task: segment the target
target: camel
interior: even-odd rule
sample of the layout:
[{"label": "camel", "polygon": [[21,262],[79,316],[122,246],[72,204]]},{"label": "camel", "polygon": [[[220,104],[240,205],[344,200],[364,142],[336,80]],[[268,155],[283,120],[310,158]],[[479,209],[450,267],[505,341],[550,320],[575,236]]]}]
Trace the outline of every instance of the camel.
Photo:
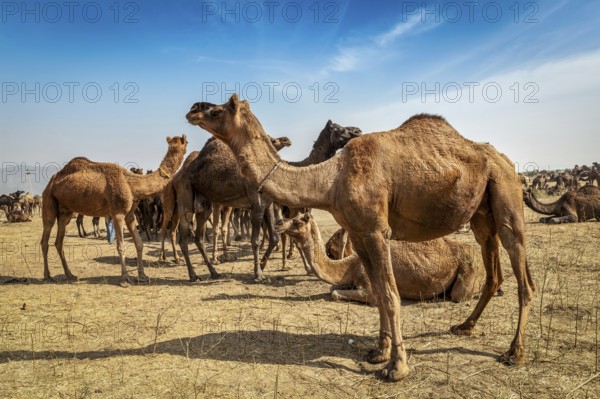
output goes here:
[{"label": "camel", "polygon": [[352,244],[348,239],[348,233],[343,229],[338,229],[330,238],[325,245],[326,255],[330,258],[339,260],[349,256],[355,253]]},{"label": "camel", "polygon": [[[175,245],[175,234],[180,222],[177,204],[177,198],[176,187],[188,187],[189,183],[189,176],[186,174],[190,166],[202,152],[194,151],[186,158],[182,167],[165,187],[162,193],[163,213],[161,235],[161,247],[160,260],[166,260],[166,252],[164,247],[165,237],[170,223],[171,225],[171,232],[170,237],[173,250],[174,263],[181,263]],[[280,149],[292,144],[287,137],[280,137],[282,138],[272,139],[272,144],[276,146]],[[189,273],[190,280],[195,281],[199,279],[192,268],[193,273]],[[207,219],[202,221],[203,225],[198,228],[205,232],[205,224],[209,217],[207,215]],[[216,234],[218,223],[213,223],[213,232]],[[218,274],[215,272],[210,275],[217,278]],[[217,165],[212,165],[208,164],[207,169]],[[215,252],[213,252],[213,263],[216,256]],[[221,150],[229,151],[224,146]],[[192,232],[188,226],[188,233]],[[191,264],[187,266],[190,271]],[[210,169],[205,172],[210,173]],[[214,242],[216,246],[216,236]],[[220,211],[214,214],[220,214]],[[214,157],[219,159],[219,156]]]},{"label": "camel", "polygon": [[67,279],[76,281],[77,277],[69,270],[63,250],[63,245],[66,228],[74,212],[84,215],[109,217],[113,220],[122,275],[121,285],[125,286],[132,281],[126,270],[123,246],[123,229],[125,224],[133,238],[137,253],[138,281],[149,281],[143,269],[142,254],[143,244],[136,228],[134,212],[139,201],[160,192],[181,164],[187,148],[187,140],[185,135],[178,137],[167,137],[168,151],[156,172],[144,176],[137,175],[113,163],[102,163],[94,162],[82,157],[74,158],[58,172],[52,176],[43,193],[43,207],[42,211],[43,231],[41,242],[44,261],[44,280],[52,280],[48,263],[48,243],[54,223],[58,220],[58,230],[55,243]]},{"label": "camel", "polygon": [[[84,216],[83,214],[79,214],[76,219],[76,223],[78,230],[78,234],[80,238],[84,238],[88,235],[86,231],[85,230],[83,223]],[[98,238],[99,236],[99,217],[92,217],[92,221],[93,233],[94,237]]]},{"label": "camel", "polygon": [[[300,161],[296,161],[288,162],[291,166],[302,167],[320,163],[334,156],[337,151],[341,149],[351,140],[361,135],[362,133],[361,129],[351,126],[344,127],[329,120],[317,138],[308,157]],[[282,247],[282,269],[286,269],[286,262],[287,258],[292,258],[294,245],[291,240],[288,253],[286,255],[286,235],[281,235]],[[307,211],[304,209],[300,209],[284,207],[283,212],[284,216],[291,218],[296,217],[300,212]],[[306,272],[310,272],[309,267]]]},{"label": "camel", "polygon": [[[393,271],[397,288],[401,298],[418,300],[429,299],[444,295],[448,291],[453,302],[462,302],[479,294],[484,275],[483,266],[473,260],[473,247],[444,238],[421,242],[408,242],[390,241],[390,247]],[[299,215],[293,219],[285,219],[278,221],[276,228],[278,232],[286,232],[298,242],[300,250],[315,273],[320,279],[332,285],[332,299],[337,300],[350,300],[367,303],[375,307],[377,302],[359,257],[355,253],[340,260],[331,260],[324,250],[319,229],[316,222],[309,212]]]},{"label": "camel", "polygon": [[1,205],[0,207],[4,212],[8,222],[10,223],[21,222],[30,222],[32,221],[30,216],[21,212],[22,211],[9,210],[8,206],[6,205]]},{"label": "camel", "polygon": [[538,174],[532,181],[531,187],[538,190],[545,189],[547,185],[547,181],[548,181],[547,175],[543,174]]},{"label": "camel", "polygon": [[527,206],[536,212],[546,215],[552,215],[549,217],[540,218],[540,223],[550,223],[583,222],[587,220],[595,218],[600,221],[600,188],[594,186],[588,185],[582,187],[578,190],[569,191],[562,195],[557,201],[548,204],[540,203],[531,190],[523,190],[523,200]]},{"label": "camel", "polygon": [[165,241],[166,235],[170,224],[170,239],[173,251],[174,261],[176,263],[181,263],[175,245],[175,235],[179,224],[178,213],[176,210],[176,202],[175,193],[173,185],[175,181],[179,180],[189,164],[197,158],[200,152],[198,151],[192,151],[186,158],[182,166],[164,188],[161,194],[161,198],[163,206],[163,214],[161,232],[161,252],[159,256],[159,260],[166,260]]},{"label": "camel", "polygon": [[594,162],[588,176],[588,184],[593,185],[595,182],[597,186],[600,187],[600,166],[598,163]]},{"label": "camel", "polygon": [[454,334],[471,335],[478,319],[503,279],[499,260],[499,241],[508,253],[518,286],[519,315],[515,336],[508,350],[498,359],[505,364],[519,364],[525,361],[525,330],[531,302],[535,288],[526,259],[524,215],[521,184],[514,171],[514,163],[489,144],[477,143],[464,138],[443,117],[424,114],[412,116],[396,129],[361,136],[348,143],[343,150],[325,162],[307,167],[293,167],[282,161],[270,143],[266,134],[246,100],[241,102],[235,93],[226,103],[219,105],[203,102],[193,104],[186,117],[190,124],[199,126],[228,145],[238,162],[241,173],[278,203],[292,207],[309,207],[329,211],[341,227],[346,229],[371,283],[380,316],[380,331],[378,348],[369,354],[368,361],[375,363],[389,361],[379,375],[389,381],[398,381],[410,373],[400,327],[400,300],[393,273],[390,252],[390,239],[416,242],[430,240],[448,235],[470,220],[472,230],[481,247],[486,273],[486,281],[477,305],[465,322],[450,329]]}]

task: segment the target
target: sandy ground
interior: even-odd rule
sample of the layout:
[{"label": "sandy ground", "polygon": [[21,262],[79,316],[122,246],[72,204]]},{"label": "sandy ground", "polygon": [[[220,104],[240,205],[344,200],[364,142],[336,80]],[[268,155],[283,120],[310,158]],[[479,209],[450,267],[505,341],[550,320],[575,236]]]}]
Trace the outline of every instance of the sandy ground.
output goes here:
[{"label": "sandy ground", "polygon": [[[493,298],[479,322],[475,336],[459,337],[449,335],[449,327],[465,319],[477,301],[458,304],[442,301],[403,301],[403,332],[410,359],[411,375],[397,384],[382,383],[373,372],[378,368],[364,363],[364,354],[376,345],[379,318],[376,309],[356,303],[335,303],[329,299],[329,286],[306,274],[297,255],[292,261],[292,271],[281,271],[281,253],[276,254],[265,271],[272,281],[267,284],[254,284],[249,243],[233,243],[238,260],[215,266],[227,277],[213,281],[195,248],[191,257],[204,281],[190,285],[184,266],[158,261],[158,242],[146,242],[144,251],[146,270],[152,282],[123,288],[118,285],[120,272],[115,247],[103,239],[79,238],[74,221],[68,226],[65,252],[73,272],[81,279],[75,283],[66,283],[55,249],[50,247],[52,274],[64,280],[58,283],[42,283],[43,267],[40,250],[41,220],[37,215],[32,223],[12,224],[0,221],[0,283],[15,277],[29,278],[29,283],[2,284],[0,299],[0,397],[21,398],[194,398],[201,397],[282,398],[329,397],[484,398],[600,397],[598,334],[600,222],[550,226],[537,224],[538,216],[527,209],[528,257],[538,287],[527,328],[527,365],[509,368],[496,362],[497,356],[508,348],[513,336],[518,313],[516,286],[505,251],[502,255],[505,296]],[[328,213],[314,212],[326,239],[336,230],[336,224]],[[134,248],[127,236],[130,273],[135,276]],[[475,242],[471,233],[454,235],[460,241]],[[86,226],[91,232],[91,218],[86,218]]]}]

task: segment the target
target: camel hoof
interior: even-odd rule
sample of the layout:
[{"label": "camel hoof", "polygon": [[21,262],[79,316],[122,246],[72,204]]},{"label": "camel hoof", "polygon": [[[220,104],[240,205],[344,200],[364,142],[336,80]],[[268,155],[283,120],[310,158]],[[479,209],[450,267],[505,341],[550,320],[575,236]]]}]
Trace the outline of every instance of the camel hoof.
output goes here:
[{"label": "camel hoof", "polygon": [[379,349],[373,349],[368,352],[366,359],[368,363],[374,364],[378,364],[386,362],[390,360],[390,355]]},{"label": "camel hoof", "polygon": [[409,374],[410,370],[407,364],[404,364],[398,361],[392,361],[384,368],[378,372],[378,376],[382,379],[388,382],[396,382],[404,378]]},{"label": "camel hoof", "polygon": [[503,296],[504,294],[504,290],[503,292],[502,288],[498,288],[497,292],[497,296]]},{"label": "camel hoof", "polygon": [[515,366],[523,364],[525,362],[525,358],[522,350],[514,350],[511,348],[510,350],[498,357],[498,361],[503,364],[509,366]]},{"label": "camel hoof", "polygon": [[294,259],[295,257],[295,255],[293,254],[288,254],[287,257],[287,259]]},{"label": "camel hoof", "polygon": [[56,283],[56,279],[53,277],[48,275],[43,278],[43,281],[52,282]]},{"label": "camel hoof", "polygon": [[255,277],[254,282],[257,283],[262,284],[266,284],[270,283],[270,279],[262,275],[260,276]]},{"label": "camel hoof", "polygon": [[211,275],[211,279],[221,279],[223,276],[221,274],[217,273],[212,273]]},{"label": "camel hoof", "polygon": [[78,281],[78,277],[76,275],[70,274],[68,275],[66,275],[67,280],[70,281]]},{"label": "camel hoof", "polygon": [[473,327],[468,326],[464,323],[462,324],[453,326],[450,328],[450,332],[454,335],[463,336],[471,336],[473,332]]},{"label": "camel hoof", "polygon": [[137,279],[139,284],[140,283],[146,283],[150,281],[149,277],[144,274],[140,275],[139,274]]},{"label": "camel hoof", "polygon": [[119,284],[121,287],[126,288],[130,287],[131,286],[131,282],[126,280],[121,280]]}]

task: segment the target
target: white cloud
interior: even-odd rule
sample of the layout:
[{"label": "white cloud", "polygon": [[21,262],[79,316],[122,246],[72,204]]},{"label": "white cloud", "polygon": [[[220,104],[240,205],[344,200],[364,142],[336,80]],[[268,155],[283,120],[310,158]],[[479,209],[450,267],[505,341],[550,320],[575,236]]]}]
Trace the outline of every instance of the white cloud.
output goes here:
[{"label": "white cloud", "polygon": [[340,45],[336,53],[325,67],[320,70],[319,74],[322,78],[332,72],[346,72],[356,70],[379,58],[377,55],[384,51],[399,38],[408,34],[418,34],[434,28],[440,24],[420,20],[422,19],[419,12],[406,20],[398,23],[388,30],[380,34],[373,36],[361,43],[354,45]]},{"label": "white cloud", "polygon": [[[527,68],[523,68],[482,79],[473,90],[473,100],[469,100],[469,89],[461,82],[454,82],[461,86],[461,99],[453,104],[457,91],[448,89],[444,92],[443,87],[452,88],[452,82],[438,82],[441,92],[437,101],[433,93],[422,98],[421,83],[417,82],[419,92],[402,100],[383,104],[376,104],[368,110],[361,109],[349,110],[346,118],[366,132],[392,129],[399,125],[412,114],[425,112],[443,115],[461,134],[476,141],[489,142],[520,165],[533,162],[543,168],[560,168],[599,161],[597,147],[600,142],[598,131],[600,127],[600,114],[597,110],[598,94],[600,90],[600,49],[590,52],[551,61]],[[495,87],[501,87],[502,94],[496,103],[491,101],[495,95]],[[430,90],[436,86],[436,82],[428,81],[425,87]],[[487,83],[489,90],[486,97],[483,89]]]}]

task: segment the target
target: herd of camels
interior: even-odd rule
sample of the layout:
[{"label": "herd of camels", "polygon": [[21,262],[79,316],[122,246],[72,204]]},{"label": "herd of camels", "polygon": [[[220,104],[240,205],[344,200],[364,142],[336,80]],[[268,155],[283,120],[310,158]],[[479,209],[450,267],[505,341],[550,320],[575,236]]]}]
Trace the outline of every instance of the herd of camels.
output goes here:
[{"label": "herd of camels", "polygon": [[[456,335],[471,335],[481,314],[503,280],[499,254],[500,245],[507,251],[518,286],[518,321],[513,342],[499,360],[511,366],[525,361],[525,329],[535,288],[525,251],[524,204],[549,217],[543,220],[554,223],[600,219],[600,189],[592,184],[599,179],[597,164],[587,170],[578,169],[576,182],[584,171],[589,185],[579,188],[564,176],[543,176],[544,182],[553,179],[567,191],[553,204],[538,202],[533,190],[543,188],[536,177],[531,188],[525,178],[516,175],[512,161],[489,144],[473,142],[461,136],[444,118],[426,114],[415,115],[393,130],[368,134],[328,121],[307,158],[299,162],[282,161],[277,150],[290,145],[289,139],[268,137],[247,101],[241,101],[235,94],[221,106],[205,102],[195,103],[186,115],[187,121],[214,135],[201,150],[187,155],[187,136],[167,137],[168,151],[156,171],[142,176],[111,163],[96,163],[82,157],[74,158],[52,177],[42,195],[42,247],[45,280],[52,280],[48,262],[49,238],[55,222],[58,226],[55,243],[67,280],[78,278],[70,271],[63,249],[66,228],[75,213],[95,217],[109,217],[113,220],[123,286],[133,282],[126,269],[123,247],[125,226],[133,239],[137,254],[137,281],[147,282],[142,256],[143,245],[134,214],[141,201],[160,195],[162,199],[162,260],[165,256],[164,239],[169,227],[176,261],[175,230],[181,234],[178,240],[191,281],[199,280],[190,258],[187,238],[192,237],[213,279],[220,277],[214,266],[218,223],[227,230],[232,213],[237,212],[238,226],[244,217],[249,221],[255,281],[263,281],[265,268],[281,234],[296,243],[307,272],[332,285],[332,299],[365,302],[378,308],[380,324],[378,346],[366,355],[370,363],[387,363],[379,375],[389,381],[398,381],[410,373],[400,326],[400,298],[419,299],[445,297],[458,302],[479,296],[475,308],[463,323],[450,328]],[[328,211],[342,228],[324,245],[317,223],[310,213],[311,207]],[[480,250],[445,237],[469,223]],[[210,259],[205,246],[206,226],[213,215],[213,255]],[[267,236],[268,244],[261,257],[260,232]],[[222,231],[223,247],[227,248],[226,232]]]}]

